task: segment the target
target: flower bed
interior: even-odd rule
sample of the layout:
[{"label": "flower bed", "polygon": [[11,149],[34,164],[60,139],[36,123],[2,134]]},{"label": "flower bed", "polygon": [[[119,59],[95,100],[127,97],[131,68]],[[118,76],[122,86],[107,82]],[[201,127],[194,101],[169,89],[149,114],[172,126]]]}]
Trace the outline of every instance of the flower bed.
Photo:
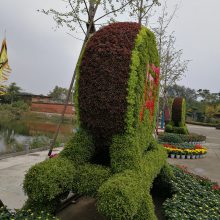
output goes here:
[{"label": "flower bed", "polygon": [[159,133],[158,138],[158,139],[160,142],[173,143],[182,143],[199,144],[203,144],[205,142],[206,138],[205,136],[197,134],[192,133],[187,135],[186,134],[182,134],[164,133]]},{"label": "flower bed", "polygon": [[42,219],[47,220],[57,220],[59,219],[46,212],[42,211],[38,213],[36,213],[29,209],[30,210],[24,210],[12,211],[8,210],[5,206],[2,207],[0,207],[0,219],[3,220],[7,220],[9,219],[14,220],[12,219],[19,220],[25,220],[23,219],[30,220]]},{"label": "flower bed", "polygon": [[174,176],[171,182],[172,186],[173,196],[165,201],[163,205],[164,212],[165,214],[166,220],[179,220],[179,219],[183,220],[187,219],[198,220],[218,220],[220,215],[220,189],[218,184],[211,181],[205,178],[203,178],[188,172],[186,167],[174,167],[173,165]]},{"label": "flower bed", "polygon": [[194,159],[203,158],[207,153],[207,148],[204,147],[204,146],[197,144],[196,145],[190,144],[175,144],[164,143],[163,145],[165,149],[166,149],[168,154],[170,158],[185,159]]}]

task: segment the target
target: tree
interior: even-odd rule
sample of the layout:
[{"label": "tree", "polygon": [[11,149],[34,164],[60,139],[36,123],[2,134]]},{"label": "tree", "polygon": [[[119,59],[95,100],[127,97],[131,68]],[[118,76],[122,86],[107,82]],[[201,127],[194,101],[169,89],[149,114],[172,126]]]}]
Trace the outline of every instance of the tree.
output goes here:
[{"label": "tree", "polygon": [[169,33],[169,32],[168,28],[175,15],[177,10],[177,5],[175,8],[172,14],[170,16],[167,11],[167,7],[166,2],[164,6],[163,6],[161,15],[158,18],[158,23],[157,21],[158,26],[152,28],[156,36],[158,47],[160,59],[160,85],[161,93],[166,99],[167,93],[167,87],[173,85],[183,77],[183,75],[186,71],[190,60],[184,60],[182,56],[183,56],[183,50],[181,49],[176,49],[175,42],[176,44],[176,37],[174,36],[174,32]]},{"label": "tree", "polygon": [[[69,0],[65,1],[66,5],[66,12],[60,12],[53,9],[47,10],[43,10],[42,12],[48,15],[52,15],[59,28],[61,26],[67,26],[71,30],[75,30],[77,24],[85,35],[85,36],[81,50],[80,55],[83,50],[85,45],[91,34],[93,34],[96,30],[95,26],[96,22],[103,18],[112,14],[116,15],[116,13],[124,10],[124,9],[132,0],[129,1],[123,0],[119,2],[119,6],[116,10],[114,3],[113,5],[112,0],[88,0],[90,1],[82,0]],[[74,83],[76,72],[76,66],[72,77],[67,96],[65,101],[65,105],[61,117],[61,119],[57,127],[56,134],[55,132],[53,140],[51,143],[50,150],[48,154],[50,156],[52,152],[53,146],[54,145],[60,129],[60,127],[63,121],[65,112],[69,101],[72,88]],[[100,5],[104,14],[95,19],[97,11]],[[108,9],[107,4],[108,3],[111,10]],[[87,20],[83,19],[87,16]]]},{"label": "tree", "polygon": [[68,89],[56,86],[55,87],[48,95],[51,96],[52,100],[56,102],[64,103],[66,99],[68,93]]},{"label": "tree", "polygon": [[132,18],[133,16],[135,21],[136,20],[139,24],[143,24],[143,21],[146,24],[148,20],[148,18],[147,16],[152,8],[152,7],[157,5],[159,6],[160,4],[158,0],[134,0],[129,3],[130,8],[129,13]]},{"label": "tree", "polygon": [[6,102],[10,103],[12,104],[13,102],[18,100],[19,99],[19,95],[22,89],[18,86],[17,85],[14,81],[13,83],[12,83],[7,87],[6,88],[6,92],[3,98],[5,101]]},{"label": "tree", "polygon": [[168,86],[167,89],[167,93],[168,97],[173,97],[171,98],[180,97],[184,97],[186,100],[187,105],[189,103],[196,102],[197,100],[197,94],[195,90],[190,88],[184,87],[186,86],[182,86],[175,84],[171,86]]},{"label": "tree", "polygon": [[68,0],[64,1],[66,10],[64,11],[59,11],[52,9],[47,10],[43,9],[42,12],[47,15],[52,15],[54,20],[57,24],[57,28],[63,27],[67,27],[71,31],[77,32],[79,27],[85,36],[84,42],[86,42],[90,34],[92,34],[97,30],[96,26],[103,25],[97,22],[106,17],[111,21],[114,18],[110,16],[112,15],[117,16],[118,13],[124,11],[125,7],[129,5],[133,0],[122,0],[118,1],[118,0],[114,1],[110,0]]}]

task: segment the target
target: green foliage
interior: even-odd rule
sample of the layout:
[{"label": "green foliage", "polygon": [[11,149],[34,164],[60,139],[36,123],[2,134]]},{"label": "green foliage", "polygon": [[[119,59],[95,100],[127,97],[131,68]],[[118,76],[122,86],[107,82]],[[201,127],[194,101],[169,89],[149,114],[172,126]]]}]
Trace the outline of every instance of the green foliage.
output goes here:
[{"label": "green foliage", "polygon": [[46,212],[42,211],[36,213],[29,209],[30,210],[19,210],[15,212],[16,211],[10,211],[5,207],[1,207],[0,210],[0,219],[3,220],[22,220],[34,220],[38,219],[49,220],[57,220],[59,219],[52,216],[52,215]]},{"label": "green foliage", "polygon": [[51,96],[52,100],[56,102],[63,103],[65,102],[68,92],[68,89],[56,86],[55,87],[48,95]]},{"label": "green foliage", "polygon": [[171,196],[172,192],[172,186],[171,181],[174,177],[173,169],[172,168],[169,164],[165,164],[165,166],[161,169],[160,173],[155,179],[153,184],[157,194],[158,194],[161,196],[167,197],[166,198]]},{"label": "green foliage", "polygon": [[68,159],[72,161],[76,164],[82,164],[86,162],[89,162],[92,157],[94,153],[95,149],[93,141],[92,136],[88,134],[85,130],[81,129],[78,131],[72,136],[65,146],[64,150],[60,153],[60,157],[68,158]]},{"label": "green foliage", "polygon": [[181,138],[178,134],[168,133],[164,133],[164,134],[159,136],[159,141],[167,143],[181,143],[183,142]]},{"label": "green foliage", "polygon": [[186,126],[183,126],[179,127],[173,127],[172,133],[173,131],[173,133],[182,134],[188,134],[189,133],[187,127]]},{"label": "green foliage", "polygon": [[79,194],[95,197],[96,197],[99,187],[111,176],[111,172],[109,168],[100,165],[92,164],[86,164],[78,167],[77,172],[77,173],[72,189],[73,187],[73,191]]},{"label": "green foliage", "polygon": [[132,219],[138,211],[140,207],[140,201],[144,194],[147,193],[147,189],[142,187],[142,183],[140,173],[135,171],[127,170],[122,173],[117,174],[110,178],[100,187],[98,197],[98,210],[102,213],[107,217],[114,219]]},{"label": "green foliage", "polygon": [[166,163],[166,159],[167,155],[164,149],[159,145],[153,143],[148,149],[144,154],[141,159],[135,163],[126,162],[126,169],[122,172],[118,173],[114,175],[105,182],[100,188],[98,192],[98,210],[108,217],[115,219],[156,219],[154,212],[154,208],[151,197],[149,195],[150,189],[152,185],[154,178],[159,174],[161,169]]},{"label": "green foliage", "polygon": [[197,219],[206,220],[218,220],[220,215],[220,195],[219,190],[213,190],[213,182],[211,185],[209,181],[204,179],[198,178],[198,176],[188,174],[179,168],[173,167],[174,177],[171,182],[172,182],[173,190],[175,193],[172,197],[166,200],[163,206],[165,212],[165,216],[167,220],[177,220],[181,219],[182,220],[186,219],[199,220]]},{"label": "green foliage", "polygon": [[4,96],[1,96],[1,102],[6,103],[12,104],[14,102],[19,100],[19,96],[21,91],[21,88],[18,86],[17,85],[14,81],[13,83],[12,83],[7,87],[6,88],[6,92]]},{"label": "green foliage", "polygon": [[159,134],[158,138],[160,142],[169,143],[181,143],[198,142],[202,142],[206,140],[206,137],[202,135],[194,134],[196,133],[186,134],[179,134],[175,133],[177,134],[171,133],[161,133],[163,134]]},{"label": "green foliage", "polygon": [[43,147],[49,146],[50,142],[50,139],[44,136],[35,136],[37,137],[33,137],[32,141],[31,139],[30,148],[33,149]]},{"label": "green foliage", "polygon": [[172,133],[173,129],[173,126],[171,124],[167,124],[165,128],[165,132]]},{"label": "green foliage", "polygon": [[[131,62],[130,69],[130,76],[128,82],[128,94],[127,98],[128,106],[125,122],[126,120],[126,134],[134,134],[135,129],[139,126],[140,122],[140,113],[144,100],[144,88],[146,80],[146,74],[142,74],[147,72],[147,64],[153,64],[159,67],[159,59],[156,47],[155,37],[154,37],[153,33],[146,28],[142,28],[137,37],[135,42],[135,46],[132,52]],[[144,112],[145,116],[145,121],[147,120],[146,124],[149,126],[149,133],[153,133],[152,132],[155,126],[155,121],[152,123],[150,122],[149,113],[146,109]],[[158,98],[158,88],[156,88],[156,97]],[[154,116],[157,110],[155,104],[154,111]],[[157,98],[154,103],[157,103]],[[146,117],[147,112],[148,112],[148,116]]]},{"label": "green foliage", "polygon": [[38,205],[47,203],[48,205],[55,199],[59,198],[65,193],[71,190],[73,183],[75,172],[75,167],[72,162],[64,158],[58,157],[42,162],[31,167],[27,173],[26,173],[23,185],[24,192],[28,195],[30,201],[34,201]]}]

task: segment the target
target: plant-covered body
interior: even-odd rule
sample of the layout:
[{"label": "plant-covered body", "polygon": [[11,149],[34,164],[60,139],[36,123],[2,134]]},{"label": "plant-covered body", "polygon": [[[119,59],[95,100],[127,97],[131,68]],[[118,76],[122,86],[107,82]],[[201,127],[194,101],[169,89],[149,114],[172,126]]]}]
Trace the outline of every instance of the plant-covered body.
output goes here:
[{"label": "plant-covered body", "polygon": [[77,170],[72,172],[75,177],[71,189],[80,194],[95,196],[98,200],[97,205],[99,211],[107,217],[113,219],[156,219],[150,189],[154,180],[166,163],[167,152],[154,141],[152,134],[155,126],[155,117],[157,109],[159,77],[159,62],[154,35],[146,28],[136,23],[116,23],[103,28],[91,37],[86,46],[77,67],[77,76],[75,98],[75,105],[79,127],[78,131],[57,159],[67,158],[73,162]]}]

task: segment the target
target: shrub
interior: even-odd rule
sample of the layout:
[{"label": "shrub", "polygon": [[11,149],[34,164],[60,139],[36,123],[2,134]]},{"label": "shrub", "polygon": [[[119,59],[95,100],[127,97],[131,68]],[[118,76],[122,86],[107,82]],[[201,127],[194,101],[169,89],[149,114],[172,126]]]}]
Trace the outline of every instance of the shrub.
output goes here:
[{"label": "shrub", "polygon": [[173,126],[171,124],[167,124],[165,127],[165,132],[172,133],[173,129]]},{"label": "shrub", "polygon": [[175,175],[172,181],[173,189],[175,193],[171,198],[167,199],[163,205],[165,216],[167,220],[191,219],[212,220],[219,219],[220,213],[220,199],[219,188],[217,191],[214,187],[213,188],[214,184],[210,185],[207,181],[196,176],[189,174],[178,168],[174,167],[173,166],[173,170]]},{"label": "shrub", "polygon": [[66,159],[58,157],[53,159],[47,160],[31,167],[27,173],[26,173],[23,185],[24,192],[28,195],[30,204],[33,201],[38,206],[38,203],[41,211],[42,209],[42,204],[46,204],[50,205],[54,200],[54,199],[59,201],[59,198],[63,196],[63,194],[68,193],[71,189],[73,184],[75,172],[75,167],[72,162]]},{"label": "shrub", "polygon": [[77,173],[72,189],[73,187],[73,191],[79,194],[84,195],[95,197],[96,197],[99,187],[111,176],[111,172],[109,168],[94,164],[86,164],[79,167],[78,168]]},{"label": "shrub", "polygon": [[140,173],[135,171],[127,170],[125,172],[117,174],[112,177],[100,187],[98,197],[99,198],[98,203],[98,210],[106,216],[112,219],[133,219],[135,215],[138,211],[140,207],[140,201],[143,196],[150,189],[143,188],[141,184],[141,178]]},{"label": "shrub", "polygon": [[159,141],[167,143],[181,143],[183,142],[181,138],[178,134],[170,133],[164,133],[164,134],[159,136]]},{"label": "shrub", "polygon": [[188,130],[187,130],[186,126],[181,126],[183,127],[173,127],[173,133],[182,134],[188,134]]},{"label": "shrub", "polygon": [[65,146],[64,150],[60,153],[60,157],[68,158],[68,159],[72,161],[76,164],[83,164],[90,161],[94,153],[95,149],[93,141],[92,136],[88,134],[89,133],[82,129],[81,129],[78,131],[72,136]]}]

